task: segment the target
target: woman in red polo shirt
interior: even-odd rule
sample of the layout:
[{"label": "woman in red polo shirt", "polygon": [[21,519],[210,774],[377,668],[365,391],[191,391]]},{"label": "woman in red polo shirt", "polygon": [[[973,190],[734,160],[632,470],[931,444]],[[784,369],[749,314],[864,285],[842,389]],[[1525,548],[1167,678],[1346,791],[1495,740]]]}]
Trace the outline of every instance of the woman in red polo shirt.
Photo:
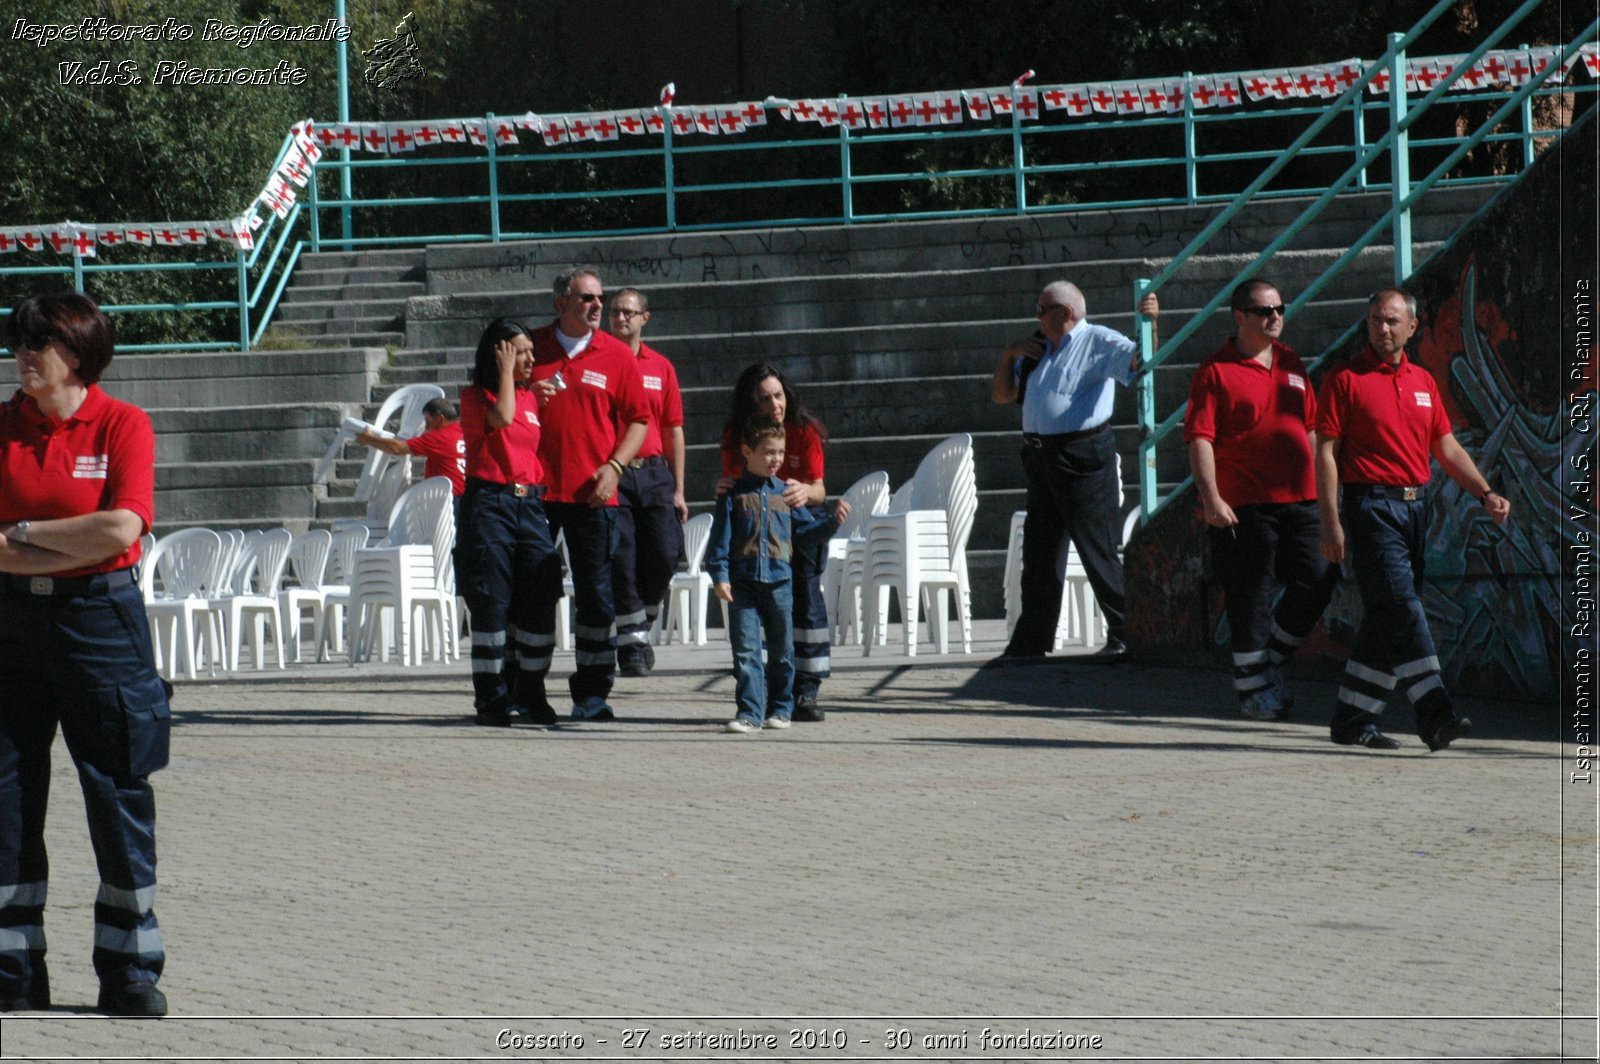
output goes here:
[{"label": "woman in red polo shirt", "polygon": [[6,708],[0,714],[0,955],[0,1012],[50,1007],[43,918],[48,864],[43,834],[50,776],[50,750],[59,725],[78,771],[101,882],[95,905],[94,965],[100,982],[98,1009],[118,1015],[158,1016],[167,1013],[166,998],[156,986],[164,965],[162,938],[153,910],[155,884],[154,801],[148,775],[167,764],[170,726],[169,690],[156,672],[142,595],[132,571],[140,556],[138,541],[153,520],[154,438],[149,418],[135,406],[108,397],[96,383],[114,354],[112,326],[92,300],[76,292],[29,297],[9,318],[10,345],[17,361],[21,389],[0,410],[0,675],[6,676]]},{"label": "woman in red polo shirt", "polygon": [[[531,332],[518,322],[499,317],[486,328],[477,347],[470,383],[460,394],[461,427],[466,447],[466,479],[455,555],[459,587],[472,615],[472,670],[477,724],[507,727],[514,712],[526,712],[535,724],[554,725],[557,717],[542,694],[542,679],[532,679],[532,663],[549,662],[554,642],[544,644],[536,619],[541,600],[560,598],[561,572],[543,505],[544,473],[538,457],[540,426],[536,396],[528,387],[534,365]],[[511,682],[505,677],[508,638],[517,640]]]}]

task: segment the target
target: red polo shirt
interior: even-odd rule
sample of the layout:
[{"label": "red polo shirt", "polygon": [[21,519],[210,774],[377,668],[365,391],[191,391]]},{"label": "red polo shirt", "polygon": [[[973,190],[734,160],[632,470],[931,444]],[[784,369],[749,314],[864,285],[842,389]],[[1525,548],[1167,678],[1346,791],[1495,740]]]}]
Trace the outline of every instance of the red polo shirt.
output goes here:
[{"label": "red polo shirt", "polygon": [[[808,484],[824,478],[823,448],[819,434],[811,427],[785,424],[785,460],[778,475],[781,480],[794,480]],[[722,442],[723,476],[735,478],[747,470],[740,445],[731,434],[725,434]]]},{"label": "red polo shirt", "polygon": [[1314,467],[1308,432],[1315,420],[1316,401],[1300,359],[1289,346],[1273,342],[1273,364],[1269,369],[1241,352],[1231,337],[1197,372],[1192,382],[1185,424],[1185,441],[1209,440],[1213,443],[1218,491],[1230,506],[1302,502],[1316,499]]},{"label": "red polo shirt", "polygon": [[[595,331],[583,351],[569,359],[556,336],[555,323],[534,331],[534,380],[543,380],[560,373],[567,386],[546,404],[542,413],[544,429],[540,442],[540,458],[548,475],[546,501],[588,503],[594,472],[612,456],[620,432],[635,421],[649,421],[650,413],[634,355],[629,347],[607,333]],[[615,495],[604,504],[615,506],[619,502]]]},{"label": "red polo shirt", "polygon": [[1322,436],[1341,439],[1339,458],[1341,483],[1417,486],[1427,484],[1431,474],[1431,443],[1452,431],[1433,374],[1411,362],[1403,353],[1397,366],[1380,358],[1369,346],[1361,355],[1329,376],[1321,391],[1316,431]]},{"label": "red polo shirt", "polygon": [[516,388],[516,416],[512,424],[497,430],[488,429],[487,413],[497,403],[497,397],[486,389],[471,384],[460,392],[460,426],[466,450],[465,475],[497,483],[544,484],[544,471],[539,456],[541,429],[536,398],[525,388]]},{"label": "red polo shirt", "polygon": [[409,439],[406,444],[413,455],[424,457],[424,477],[444,476],[450,478],[453,496],[463,495],[466,464],[466,447],[461,424],[457,421]]},{"label": "red polo shirt", "polygon": [[636,362],[650,414],[650,420],[645,442],[636,457],[645,458],[664,456],[666,449],[666,430],[684,425],[683,405],[676,372],[671,362],[653,348],[641,343]]},{"label": "red polo shirt", "polygon": [[[134,405],[111,398],[93,384],[84,402],[73,415],[59,420],[43,413],[34,400],[19,390],[0,410],[0,526],[23,520],[47,520],[121,509],[136,513],[145,532],[153,523],[155,440],[149,417]],[[124,553],[91,566],[65,570],[51,575],[72,576],[112,571],[129,567],[139,561],[140,549],[137,539]]]}]

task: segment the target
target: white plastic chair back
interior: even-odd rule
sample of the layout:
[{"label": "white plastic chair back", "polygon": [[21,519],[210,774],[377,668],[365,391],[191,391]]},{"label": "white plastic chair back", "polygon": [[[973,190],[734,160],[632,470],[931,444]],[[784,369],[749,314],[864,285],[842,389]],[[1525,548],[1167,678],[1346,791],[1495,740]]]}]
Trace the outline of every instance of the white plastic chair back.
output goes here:
[{"label": "white plastic chair back", "polygon": [[354,568],[354,552],[366,545],[371,532],[365,525],[355,525],[331,533],[323,585],[347,585]]},{"label": "white plastic chair back", "polygon": [[686,573],[693,574],[701,572],[709,544],[709,538],[714,516],[708,512],[691,517],[682,527],[684,538],[687,563]]},{"label": "white plastic chair back", "polygon": [[893,492],[883,513],[902,513],[912,508],[912,501],[916,487],[915,480],[908,480]]},{"label": "white plastic chair back", "polygon": [[[433,384],[412,384],[398,389],[385,400],[371,424],[377,429],[390,431],[402,439],[420,434],[424,425],[422,409],[430,400],[444,397],[444,390]],[[370,500],[386,469],[397,465],[409,468],[410,460],[408,455],[392,456],[374,448],[366,458],[357,485],[354,498],[361,501]],[[395,427],[389,429],[388,422],[398,415],[398,423]]]},{"label": "white plastic chair back", "polygon": [[867,517],[885,511],[889,503],[889,476],[887,472],[877,471],[860,478],[845,491],[842,498],[851,508],[850,514],[832,538],[837,539],[847,539],[865,526]]},{"label": "white plastic chair back", "polygon": [[177,531],[159,539],[143,559],[142,581],[146,602],[208,596],[213,589],[218,563],[222,553],[222,541],[216,532],[203,528],[191,528]]},{"label": "white plastic chair back", "polygon": [[434,545],[441,532],[441,523],[447,523],[451,507],[451,483],[447,477],[433,477],[420,482],[404,492],[395,503],[388,516],[386,537],[380,546],[385,547],[420,544]]}]

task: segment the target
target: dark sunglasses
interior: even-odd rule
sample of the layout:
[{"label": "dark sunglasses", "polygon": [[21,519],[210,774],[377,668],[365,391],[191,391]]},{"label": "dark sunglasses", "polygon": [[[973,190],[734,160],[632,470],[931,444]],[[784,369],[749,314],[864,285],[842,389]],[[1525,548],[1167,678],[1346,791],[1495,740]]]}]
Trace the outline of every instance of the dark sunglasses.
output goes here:
[{"label": "dark sunglasses", "polygon": [[1281,304],[1273,306],[1254,306],[1241,308],[1242,312],[1251,315],[1264,319],[1277,315],[1282,316],[1286,310],[1286,305]]}]

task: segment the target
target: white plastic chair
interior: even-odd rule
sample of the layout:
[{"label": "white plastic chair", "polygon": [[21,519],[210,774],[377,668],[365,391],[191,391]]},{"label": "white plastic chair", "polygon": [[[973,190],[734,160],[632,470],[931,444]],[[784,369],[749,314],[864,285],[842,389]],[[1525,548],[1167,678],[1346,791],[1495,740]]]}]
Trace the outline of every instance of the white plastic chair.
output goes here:
[{"label": "white plastic chair", "polygon": [[322,606],[316,657],[318,661],[326,661],[328,653],[343,653],[346,648],[345,636],[346,620],[351,599],[351,580],[355,567],[355,552],[365,546],[370,536],[370,529],[364,524],[354,524],[332,532],[322,591]]},{"label": "white plastic chair", "polygon": [[848,488],[841,498],[850,505],[851,513],[827,544],[828,564],[823,573],[822,584],[826,610],[833,632],[841,637],[845,626],[840,619],[840,604],[848,558],[848,546],[852,536],[863,535],[867,517],[886,511],[889,503],[889,477],[887,472],[877,471],[862,477]]},{"label": "white plastic chair", "polygon": [[267,531],[253,530],[243,540],[225,591],[208,599],[207,608],[220,620],[226,651],[224,667],[237,672],[240,665],[244,625],[251,621],[253,659],[257,670],[265,668],[265,630],[270,629],[279,668],[285,668],[282,618],[279,607],[279,588],[293,536],[286,528]]},{"label": "white plastic chair", "polygon": [[[391,418],[398,417],[398,423],[390,432],[403,439],[420,434],[424,427],[423,407],[430,401],[444,396],[444,390],[433,384],[414,384],[399,388],[385,399],[371,425],[378,431],[385,431]],[[393,456],[373,447],[365,458],[354,496],[359,501],[371,500],[386,471],[397,465],[405,467],[408,471],[403,479],[409,480],[410,455]],[[380,516],[389,512],[386,507]]]},{"label": "white plastic chair", "polygon": [[682,645],[689,645],[692,636],[695,645],[705,646],[707,642],[707,606],[712,586],[711,576],[702,568],[708,547],[713,515],[705,512],[690,518],[683,526],[687,570],[673,575],[667,593],[667,607],[659,615],[653,639],[658,644],[670,642],[676,626]]},{"label": "white plastic chair", "polygon": [[977,506],[975,471],[970,434],[961,433],[943,440],[925,456],[912,480],[911,508],[902,513],[876,515],[868,518],[862,600],[865,614],[864,653],[870,653],[872,644],[885,645],[890,593],[897,592],[900,598],[907,656],[915,656],[918,639],[918,616],[925,605],[934,645],[940,653],[948,653],[949,595],[954,594],[964,653],[971,653],[970,589],[965,552]]},{"label": "white plastic chair", "polygon": [[[420,659],[426,645],[432,645],[437,660],[446,660],[446,590],[441,581],[455,537],[449,478],[433,477],[420,482],[399,498],[390,516],[386,539],[378,547],[356,550],[354,573],[350,584],[351,642],[350,664],[368,658],[375,647],[386,662],[390,641],[383,637],[383,616],[386,611],[393,612],[393,643],[403,665]],[[412,619],[420,609],[428,627],[413,629]]]},{"label": "white plastic chair", "polygon": [[[829,613],[837,632],[836,645],[860,644],[863,640],[864,628],[862,593],[866,578],[866,527],[864,519],[846,542],[843,554],[844,562],[839,577],[836,611]],[[888,514],[903,513],[910,508],[915,485],[914,480],[909,479],[888,498],[887,504],[878,512]],[[830,540],[830,558],[834,549]]]},{"label": "white plastic chair", "polygon": [[321,529],[313,529],[295,536],[289,551],[289,573],[296,583],[281,588],[279,595],[280,616],[285,626],[285,644],[296,663],[302,660],[302,628],[305,612],[310,609],[313,628],[312,646],[319,646],[321,642],[324,594],[323,583],[332,542],[331,532]]},{"label": "white plastic chair", "polygon": [[180,672],[189,679],[196,679],[201,644],[206,645],[205,657],[214,675],[220,641],[207,608],[207,598],[217,590],[216,581],[223,541],[214,530],[190,527],[159,539],[142,558],[141,584],[153,639],[169,680],[178,678]]}]

